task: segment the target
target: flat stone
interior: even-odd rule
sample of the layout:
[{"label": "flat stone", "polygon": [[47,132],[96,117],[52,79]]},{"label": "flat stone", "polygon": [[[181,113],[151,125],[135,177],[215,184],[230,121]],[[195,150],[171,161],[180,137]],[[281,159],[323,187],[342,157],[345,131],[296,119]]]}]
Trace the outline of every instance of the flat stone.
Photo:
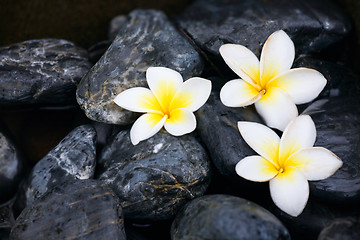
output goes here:
[{"label": "flat stone", "polygon": [[346,14],[341,11],[337,5],[327,0],[308,0],[302,1],[274,0],[270,1],[256,0],[197,0],[188,7],[177,19],[180,27],[184,29],[200,48],[211,55],[220,58],[219,51],[220,46],[227,43],[241,44],[247,47],[259,56],[263,44],[270,34],[278,30],[283,29],[291,38],[294,41],[297,52],[302,54],[312,52],[317,52],[339,41],[349,34],[352,28],[350,20]]},{"label": "flat stone", "polygon": [[359,240],[360,238],[360,219],[352,218],[340,218],[334,220],[325,227],[321,232],[318,238],[318,240]]},{"label": "flat stone", "polygon": [[78,127],[71,132],[52,150],[34,166],[28,178],[28,183],[25,191],[26,195],[26,207],[36,199],[42,196],[53,188],[63,184],[74,179],[85,179],[92,178],[95,170],[96,142],[96,133],[94,128],[89,125],[83,125]]},{"label": "flat stone", "polygon": [[91,66],[91,64],[88,59],[88,55],[86,50],[77,46],[73,43],[65,40],[55,39],[41,39],[39,40],[31,40],[14,44],[0,48],[0,105],[29,104],[55,104],[60,105],[64,104],[75,103],[75,95],[76,87],[82,77],[87,73]]},{"label": "flat stone", "polygon": [[207,154],[200,144],[191,136],[174,137],[166,133],[160,132],[147,140],[141,142],[135,146],[131,144],[128,130],[118,133],[113,140],[104,149],[98,161],[98,174],[97,178],[110,185],[110,186],[119,197],[124,211],[125,217],[134,220],[150,221],[165,220],[172,218],[183,205],[190,200],[204,194],[208,186],[210,178],[210,163]]},{"label": "flat stone", "polygon": [[124,223],[122,209],[116,196],[109,187],[105,184],[95,180],[78,180],[65,185],[59,186],[46,194],[32,205],[24,209],[18,218],[11,232],[10,238],[14,240],[19,239],[93,239],[110,239],[121,240],[126,239],[124,229]]},{"label": "flat stone", "polygon": [[171,234],[173,240],[188,240],[195,239],[199,240],[206,239],[220,239],[224,240],[239,239],[249,240],[262,239],[290,239],[290,235],[282,223],[273,215],[270,212],[256,204],[241,198],[229,195],[207,195],[193,200],[184,207],[177,215],[172,225]]},{"label": "flat stone", "polygon": [[123,109],[116,105],[113,100],[119,93],[129,88],[147,86],[145,75],[146,70],[152,66],[159,66],[171,68],[181,73],[185,80],[193,76],[197,76],[201,74],[203,67],[203,63],[199,55],[186,38],[181,35],[162,12],[153,10],[135,10],[128,15],[128,19],[126,23],[119,31],[117,36],[106,52],[81,81],[77,90],[77,101],[88,117],[93,120],[113,124],[126,125],[132,123],[136,115],[132,112]]}]

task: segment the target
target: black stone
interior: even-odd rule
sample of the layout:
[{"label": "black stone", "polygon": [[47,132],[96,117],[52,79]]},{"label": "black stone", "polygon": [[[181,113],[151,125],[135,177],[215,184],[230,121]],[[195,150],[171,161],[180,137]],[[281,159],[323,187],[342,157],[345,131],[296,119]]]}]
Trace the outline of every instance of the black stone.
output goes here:
[{"label": "black stone", "polygon": [[177,215],[172,225],[171,234],[173,240],[188,240],[195,239],[199,240],[206,239],[220,239],[224,240],[237,239],[251,240],[262,239],[262,240],[269,239],[291,239],[287,230],[283,225],[276,217],[266,210],[258,205],[241,198],[228,195],[207,195],[196,199],[187,204]]},{"label": "black stone", "polygon": [[25,191],[26,195],[26,207],[36,199],[42,196],[53,188],[63,184],[74,179],[85,179],[92,178],[94,174],[96,161],[95,162],[96,150],[96,133],[94,128],[89,125],[84,125],[78,127],[71,132],[52,150],[34,166],[28,178],[28,183]]},{"label": "black stone", "polygon": [[263,44],[270,34],[278,30],[283,29],[290,37],[294,41],[297,52],[302,54],[312,52],[317,52],[339,41],[351,32],[351,23],[349,18],[333,2],[326,0],[308,0],[302,1],[290,0],[274,0],[270,1],[258,0],[197,0],[184,11],[178,18],[178,23],[200,47],[206,52],[219,58],[219,47],[224,44],[229,43],[241,44],[247,47],[259,56]]},{"label": "black stone", "polygon": [[59,186],[41,198],[32,205],[24,209],[18,218],[11,232],[10,238],[14,240],[19,239],[91,239],[114,239],[118,240],[126,239],[124,229],[124,224],[122,210],[117,197],[107,185],[95,180],[79,180],[70,183],[64,186]]},{"label": "black stone", "polygon": [[24,174],[24,165],[19,151],[14,145],[10,139],[6,137],[3,133],[0,132],[0,194],[0,203],[3,203],[8,200],[14,195],[21,180]]},{"label": "black stone", "polygon": [[360,238],[360,219],[352,218],[338,218],[340,219],[336,219],[326,226],[321,232],[318,238],[318,240],[359,240]]},{"label": "black stone", "polygon": [[124,210],[125,217],[137,221],[149,221],[166,220],[172,218],[176,213],[185,203],[194,198],[203,195],[209,184],[210,172],[210,164],[206,152],[196,140],[191,136],[174,137],[166,133],[159,132],[149,139],[141,142],[135,146],[131,144],[129,136],[129,131],[120,131],[113,141],[105,147],[99,159],[98,164],[99,165],[98,178],[108,184],[119,197]]},{"label": "black stone", "polygon": [[66,104],[75,103],[75,96],[76,86],[91,67],[86,50],[77,46],[73,43],[65,40],[53,39],[43,39],[39,40],[31,40],[14,44],[0,48],[0,105],[29,104]]},{"label": "black stone", "polygon": [[131,12],[125,25],[120,29],[116,38],[107,51],[89,72],[81,81],[77,90],[77,101],[88,117],[93,120],[107,123],[124,125],[129,124],[134,120],[135,115],[131,112],[123,109],[116,105],[113,101],[116,95],[125,90],[133,87],[148,86],[145,77],[145,73],[148,67],[155,66],[167,67],[180,72],[185,80],[190,77],[200,75],[203,67],[203,63],[199,55],[188,41],[179,33],[162,12],[153,10],[136,10]]}]

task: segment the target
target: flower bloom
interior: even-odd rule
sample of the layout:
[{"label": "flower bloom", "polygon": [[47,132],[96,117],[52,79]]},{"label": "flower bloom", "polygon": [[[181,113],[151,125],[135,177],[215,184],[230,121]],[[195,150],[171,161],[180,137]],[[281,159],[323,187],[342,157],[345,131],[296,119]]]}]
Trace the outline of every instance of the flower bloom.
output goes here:
[{"label": "flower bloom", "polygon": [[135,145],[141,141],[149,138],[154,135],[164,126],[167,132],[175,136],[180,136],[192,132],[196,127],[196,119],[193,112],[200,108],[207,100],[211,91],[211,81],[197,77],[191,78],[184,82],[181,75],[177,71],[162,67],[149,67],[146,72],[146,78],[150,89],[142,87],[135,87],[124,91],[115,97],[114,102],[121,107],[128,110],[136,112],[145,113],[136,120],[131,129],[130,134],[131,141]]},{"label": "flower bloom", "polygon": [[268,38],[263,47],[260,60],[248,49],[242,45],[230,44],[226,44],[221,46],[219,51],[226,63],[241,79],[232,80],[226,83],[221,90],[220,94],[220,98],[223,104],[229,107],[243,107],[255,103],[255,107],[257,111],[269,126],[283,131],[289,122],[299,114],[295,104],[302,104],[311,101],[317,97],[326,84],[326,80],[321,73],[315,70],[304,68],[300,68],[290,69],[293,63],[295,54],[295,50],[293,42],[284,31],[280,30],[275,32]]},{"label": "flower bloom", "polygon": [[337,156],[327,149],[320,147],[312,147],[316,138],[316,131],[314,123],[309,115],[300,115],[291,121],[283,133],[281,140],[273,130],[261,124],[249,122],[238,122],[238,127],[243,138],[251,148],[261,156],[247,156],[236,164],[236,171],[238,175],[248,180],[259,182],[269,181],[271,197],[276,205],[282,210],[292,216],[298,216],[304,209],[308,199],[309,193],[309,189],[308,180],[322,180],[332,175],[342,166],[342,162]]}]

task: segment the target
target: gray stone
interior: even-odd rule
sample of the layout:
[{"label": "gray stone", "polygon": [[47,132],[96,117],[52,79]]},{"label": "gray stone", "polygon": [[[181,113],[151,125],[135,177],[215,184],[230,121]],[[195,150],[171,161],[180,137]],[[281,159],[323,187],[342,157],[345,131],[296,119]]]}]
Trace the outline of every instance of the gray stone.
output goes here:
[{"label": "gray stone", "polygon": [[162,12],[153,10],[135,10],[129,14],[127,23],[119,31],[117,36],[106,52],[81,81],[77,90],[77,101],[88,117],[93,120],[113,124],[119,124],[123,125],[130,124],[134,119],[135,115],[131,112],[123,109],[116,105],[113,101],[116,95],[125,90],[134,87],[147,86],[145,75],[147,68],[153,66],[159,66],[171,68],[181,73],[185,81],[190,77],[200,75],[203,67],[203,63],[199,55],[188,41],[179,33]]},{"label": "gray stone", "polygon": [[75,103],[75,96],[76,86],[91,67],[86,50],[77,46],[73,43],[65,40],[53,39],[43,39],[39,40],[31,40],[14,44],[0,48],[0,105],[19,104],[64,104]]},{"label": "gray stone", "polygon": [[36,199],[42,196],[53,188],[63,184],[74,179],[85,179],[92,178],[94,174],[96,161],[95,162],[96,152],[96,133],[94,128],[89,125],[84,125],[78,127],[71,132],[52,150],[34,166],[28,178],[28,183],[25,191],[26,197],[26,207]]},{"label": "gray stone", "polygon": [[191,201],[178,213],[173,223],[171,231],[172,240],[197,240],[214,239],[231,240],[235,239],[254,240],[291,239],[287,230],[277,218],[265,209],[256,204],[235,196],[225,195],[207,195]]},{"label": "gray stone", "polygon": [[360,219],[358,218],[340,218],[334,220],[325,227],[321,232],[318,238],[318,240],[359,240],[360,238]]},{"label": "gray stone", "polygon": [[183,205],[190,200],[204,194],[208,186],[210,178],[210,163],[205,151],[197,141],[191,136],[174,137],[166,133],[159,132],[149,139],[141,142],[135,146],[131,144],[129,136],[129,131],[121,131],[116,136],[104,149],[98,161],[99,168],[98,173],[98,178],[108,184],[119,197],[124,210],[125,217],[131,219],[149,221],[164,220],[172,218]]},{"label": "gray stone", "polygon": [[64,186],[59,186],[48,193],[38,200],[32,205],[25,208],[17,219],[15,224],[11,232],[10,238],[14,240],[21,239],[78,239],[89,240],[108,239],[121,240],[126,239],[124,228],[124,223],[122,211],[119,200],[109,187],[105,184],[95,180],[80,180],[71,182]]}]

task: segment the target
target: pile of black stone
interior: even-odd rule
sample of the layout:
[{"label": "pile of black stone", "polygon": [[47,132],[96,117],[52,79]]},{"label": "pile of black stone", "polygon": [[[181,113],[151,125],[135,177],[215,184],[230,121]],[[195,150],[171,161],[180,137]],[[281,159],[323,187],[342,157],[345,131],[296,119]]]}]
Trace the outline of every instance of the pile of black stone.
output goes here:
[{"label": "pile of black stone", "polygon": [[[196,0],[176,19],[169,20],[164,13],[156,10],[134,10],[129,15],[115,17],[110,24],[109,39],[86,50],[66,40],[50,39],[31,40],[0,48],[0,201],[0,239],[185,239],[360,239],[360,119],[359,76],[350,70],[357,49],[350,20],[338,7],[328,0],[268,0]],[[309,67],[321,71],[328,80],[327,88],[311,103],[298,107],[301,111],[312,116],[317,128],[316,146],[326,147],[340,157],[345,165],[327,180],[310,182],[311,196],[304,211],[297,219],[277,210],[270,197],[267,183],[253,183],[244,180],[235,174],[235,164],[241,159],[254,153],[240,136],[235,123],[240,120],[263,122],[252,107],[234,109],[226,107],[219,101],[219,89],[227,81],[235,77],[221,59],[218,49],[224,43],[242,44],[259,56],[263,43],[270,34],[282,28],[293,40],[297,51],[295,66]],[[120,108],[113,103],[113,97],[129,87],[146,86],[145,71],[150,66],[168,67],[181,73],[184,79],[194,76],[201,76],[212,80],[214,88],[209,100],[196,114],[198,122],[196,132],[185,136],[175,138],[163,131],[133,147],[129,138],[129,128],[138,115]],[[38,132],[48,132],[42,137],[56,134],[47,125],[68,126],[58,135],[63,137],[46,155],[36,159],[36,154],[28,154],[37,150],[35,142],[45,142],[40,138],[36,138]],[[28,120],[24,128],[17,129],[21,117],[40,113],[42,117],[40,125]],[[62,122],[66,113],[74,116]]]}]

